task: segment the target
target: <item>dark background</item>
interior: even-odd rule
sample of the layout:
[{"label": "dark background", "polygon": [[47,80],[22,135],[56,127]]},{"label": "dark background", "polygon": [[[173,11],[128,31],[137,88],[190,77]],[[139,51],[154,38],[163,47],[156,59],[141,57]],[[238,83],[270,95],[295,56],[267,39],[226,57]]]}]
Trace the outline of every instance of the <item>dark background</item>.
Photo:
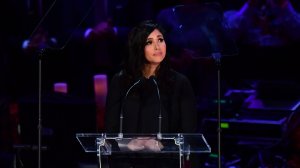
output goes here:
[{"label": "dark background", "polygon": [[[43,167],[85,167],[84,163],[98,164],[96,155],[84,153],[74,134],[82,132],[100,133],[102,129],[102,120],[97,117],[103,112],[95,100],[95,94],[93,76],[97,74],[108,74],[108,84],[111,75],[119,70],[120,56],[122,49],[114,47],[124,44],[123,37],[114,41],[107,41],[94,44],[83,42],[81,36],[86,28],[95,26],[97,22],[104,20],[106,17],[98,14],[103,12],[100,0],[92,1],[70,1],[66,0],[57,2],[41,1],[36,0],[28,1],[4,0],[1,4],[0,55],[0,163],[0,167],[11,168],[15,157],[18,166],[27,168],[37,166],[38,101],[38,89],[39,57],[42,62],[42,134],[43,144],[47,149],[43,150]],[[238,167],[256,167],[260,164],[272,164],[282,167],[286,166],[290,153],[285,150],[292,134],[298,126],[298,108],[291,110],[300,100],[300,89],[299,62],[297,57],[299,53],[299,42],[284,46],[261,47],[245,45],[237,42],[237,53],[231,56],[222,56],[219,66],[210,58],[199,58],[192,61],[190,70],[178,69],[189,77],[195,90],[199,105],[199,131],[204,134],[212,148],[212,153],[203,155],[201,162],[212,167],[216,166],[217,138],[216,126],[217,108],[217,70],[221,71],[221,90],[222,104],[221,113],[222,119],[230,126],[222,131],[223,162],[227,167],[231,165]],[[154,17],[161,9],[179,4],[179,2],[170,0],[162,1],[121,1],[115,0],[108,3],[107,14],[117,18],[113,21],[117,25],[129,28],[139,20],[137,9],[144,9],[138,5],[153,3]],[[41,53],[43,46],[27,53],[22,48],[23,40],[32,38],[37,32],[36,27],[46,27],[49,31],[49,36],[57,37],[58,43],[54,45],[50,45],[50,49]],[[224,11],[234,9],[238,10],[246,0],[228,0],[218,1]],[[52,91],[55,82],[68,82],[68,94],[63,94]],[[251,96],[264,102],[264,107],[251,108],[248,101]],[[106,59],[103,55],[113,55],[112,64],[104,65],[100,63]],[[295,9],[300,12],[300,3],[295,0],[291,0]],[[97,56],[97,47],[106,50]],[[259,162],[257,158],[261,153],[263,157],[263,163]],[[225,94],[233,90],[238,91],[231,94]],[[42,8],[38,7],[39,1],[43,4]]]}]

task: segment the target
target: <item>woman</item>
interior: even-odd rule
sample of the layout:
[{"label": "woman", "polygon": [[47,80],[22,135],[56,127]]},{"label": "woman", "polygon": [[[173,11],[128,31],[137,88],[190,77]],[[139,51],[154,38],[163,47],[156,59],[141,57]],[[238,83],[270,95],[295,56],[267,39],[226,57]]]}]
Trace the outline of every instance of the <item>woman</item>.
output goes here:
[{"label": "woman", "polygon": [[[159,25],[152,21],[145,21],[133,28],[129,34],[128,43],[128,56],[125,60],[124,65],[124,69],[113,77],[109,88],[106,105],[105,124],[106,132],[111,133],[188,133],[192,133],[196,131],[197,118],[195,98],[190,82],[185,76],[169,68],[166,43],[164,40],[163,30]],[[146,167],[163,167],[160,162],[147,162]],[[123,159],[129,162],[128,167],[138,164],[134,161],[130,161]],[[166,167],[174,167],[174,165],[167,164]],[[168,163],[164,159],[163,164]],[[122,115],[123,119],[119,120]],[[145,143],[140,147],[144,147]],[[138,161],[144,164],[144,162]]]}]

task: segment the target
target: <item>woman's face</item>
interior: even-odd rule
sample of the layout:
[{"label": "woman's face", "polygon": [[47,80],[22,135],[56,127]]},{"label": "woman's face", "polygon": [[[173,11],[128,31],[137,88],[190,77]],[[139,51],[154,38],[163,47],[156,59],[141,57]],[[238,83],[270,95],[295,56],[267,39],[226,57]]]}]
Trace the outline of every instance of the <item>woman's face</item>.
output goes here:
[{"label": "woman's face", "polygon": [[152,65],[158,65],[162,62],[166,55],[166,44],[163,36],[161,32],[157,29],[155,29],[147,38],[146,44],[144,50],[146,60]]}]

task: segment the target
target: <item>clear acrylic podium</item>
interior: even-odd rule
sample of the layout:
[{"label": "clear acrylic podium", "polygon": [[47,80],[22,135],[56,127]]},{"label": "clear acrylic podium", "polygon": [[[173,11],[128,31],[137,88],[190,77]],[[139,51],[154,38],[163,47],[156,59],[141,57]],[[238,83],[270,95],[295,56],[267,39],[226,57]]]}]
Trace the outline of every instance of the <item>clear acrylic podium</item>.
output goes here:
[{"label": "clear acrylic podium", "polygon": [[[188,156],[194,153],[211,153],[211,148],[202,134],[178,133],[174,134],[170,133],[166,134],[121,134],[91,133],[77,133],[76,136],[77,139],[83,148],[85,152],[92,152],[97,153],[99,160],[99,164],[100,168],[101,168],[101,156],[104,155],[122,154],[137,153],[159,153],[164,154],[171,153],[177,153],[179,157],[179,167],[182,168],[184,156]],[[139,144],[136,146],[134,145]],[[146,146],[145,148],[144,143]]]}]

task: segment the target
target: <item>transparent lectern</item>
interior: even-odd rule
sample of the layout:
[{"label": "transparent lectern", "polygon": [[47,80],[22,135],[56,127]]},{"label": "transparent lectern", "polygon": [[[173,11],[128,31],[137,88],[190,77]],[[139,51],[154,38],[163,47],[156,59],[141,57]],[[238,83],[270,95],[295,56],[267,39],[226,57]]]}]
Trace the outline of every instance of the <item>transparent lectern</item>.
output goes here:
[{"label": "transparent lectern", "polygon": [[195,153],[211,153],[211,148],[202,134],[178,133],[174,134],[170,133],[166,134],[117,134],[95,133],[77,133],[76,136],[77,139],[83,148],[85,152],[95,152],[99,158],[99,164],[100,168],[101,168],[101,156],[104,155],[122,154],[137,153],[158,153],[162,154],[173,153],[177,153],[179,157],[179,167],[181,168],[183,164],[184,155],[185,156],[189,157],[190,154]]}]

